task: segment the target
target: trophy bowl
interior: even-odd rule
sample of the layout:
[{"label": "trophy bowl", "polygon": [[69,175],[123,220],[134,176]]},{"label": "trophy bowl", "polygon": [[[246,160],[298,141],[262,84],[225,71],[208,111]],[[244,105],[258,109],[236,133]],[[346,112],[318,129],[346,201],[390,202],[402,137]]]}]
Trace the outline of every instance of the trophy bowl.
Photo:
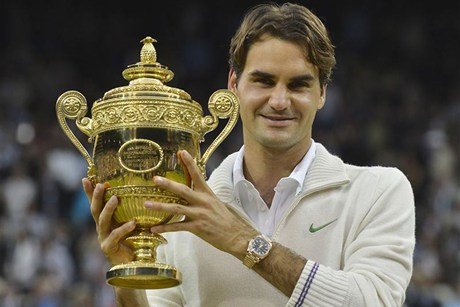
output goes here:
[{"label": "trophy bowl", "polygon": [[[86,160],[88,164],[88,177],[94,185],[98,183],[108,183],[104,198],[105,203],[114,194],[118,199],[118,205],[114,213],[113,220],[114,227],[132,220],[136,220],[136,227],[132,233],[124,239],[124,243],[130,246],[134,252],[134,260],[113,266],[106,274],[107,282],[113,286],[140,289],[155,289],[172,287],[180,284],[182,279],[179,270],[170,265],[158,262],[156,258],[157,245],[168,243],[164,237],[150,232],[151,226],[180,221],[184,216],[170,214],[166,212],[146,209],[143,203],[147,200],[188,205],[186,201],[174,194],[158,187],[153,182],[153,177],[159,175],[191,187],[191,183],[187,178],[177,156],[178,150],[186,150],[193,156],[204,175],[206,162],[209,157],[232,130],[238,119],[238,98],[229,90],[219,90],[213,93],[209,99],[208,106],[211,115],[203,116],[202,106],[195,101],[183,90],[164,85],[173,78],[173,73],[166,67],[157,62],[155,49],[153,45],[154,39],[147,37],[142,40],[143,46],[140,53],[140,62],[129,66],[123,72],[123,76],[130,84],[107,91],[102,98],[95,101],[91,110],[92,118],[85,117],[88,109],[85,97],[77,91],[67,91],[58,98],[56,105],[57,118],[64,132]],[[228,123],[203,154],[200,153],[200,144],[204,139],[204,135],[217,127],[219,118],[228,118]],[[67,123],[67,119],[74,120],[78,129],[89,137],[88,142],[93,144],[92,156],[76,137]]]}]

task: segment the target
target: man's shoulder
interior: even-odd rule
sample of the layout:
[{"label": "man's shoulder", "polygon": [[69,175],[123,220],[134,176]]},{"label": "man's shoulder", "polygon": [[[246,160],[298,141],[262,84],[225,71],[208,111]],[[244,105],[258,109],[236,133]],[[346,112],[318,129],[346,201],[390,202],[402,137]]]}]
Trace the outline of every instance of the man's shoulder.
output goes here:
[{"label": "man's shoulder", "polygon": [[211,174],[209,178],[208,183],[210,183],[216,180],[217,180],[218,177],[223,176],[231,176],[231,175],[233,171],[233,166],[235,162],[238,152],[235,152],[230,154],[225,158],[221,162],[218,167],[211,171]]},{"label": "man's shoulder", "polygon": [[348,163],[342,160],[339,156],[329,152],[321,143],[317,143],[317,147],[318,147],[316,159],[318,160],[314,167],[316,172],[325,172],[330,176],[333,174],[337,174],[341,173],[343,178],[348,178],[350,182],[359,181],[371,183],[377,181],[391,181],[407,179],[401,170],[395,167],[379,166],[380,165],[370,166],[360,166]]},{"label": "man's shoulder", "polygon": [[411,186],[409,181],[405,174],[399,169],[395,167],[379,166],[360,166],[344,163],[345,170],[350,179],[350,182],[356,184],[360,185],[362,187],[366,186],[375,188],[377,190],[385,189],[391,186],[399,186],[400,188],[404,188],[411,191]]},{"label": "man's shoulder", "polygon": [[390,178],[396,178],[405,177],[404,173],[399,169],[395,167],[383,166],[378,165],[370,166],[360,166],[352,164],[344,163],[345,170],[349,174],[350,178],[355,178],[359,176],[381,177]]},{"label": "man's shoulder", "polygon": [[237,155],[237,151],[227,156],[220,164],[217,168],[213,170],[207,182],[213,191],[219,196],[230,197],[232,193],[233,187],[233,166],[235,162]]}]

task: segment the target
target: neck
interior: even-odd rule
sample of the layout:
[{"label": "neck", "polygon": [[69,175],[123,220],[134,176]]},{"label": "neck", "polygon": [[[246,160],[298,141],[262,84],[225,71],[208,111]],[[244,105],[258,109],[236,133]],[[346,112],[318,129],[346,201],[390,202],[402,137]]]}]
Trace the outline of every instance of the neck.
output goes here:
[{"label": "neck", "polygon": [[243,168],[245,178],[252,183],[269,206],[274,195],[274,189],[281,178],[288,177],[299,162],[300,162],[307,152],[311,145],[311,139],[309,139],[307,144],[302,144],[300,143],[290,148],[276,149],[257,146],[251,146],[251,144],[245,144]]}]

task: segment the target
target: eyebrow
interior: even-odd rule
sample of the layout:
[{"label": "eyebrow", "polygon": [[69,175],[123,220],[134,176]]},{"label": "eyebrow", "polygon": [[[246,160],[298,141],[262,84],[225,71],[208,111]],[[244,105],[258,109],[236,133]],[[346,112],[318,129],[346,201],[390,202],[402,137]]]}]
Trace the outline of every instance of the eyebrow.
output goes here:
[{"label": "eyebrow", "polygon": [[250,73],[251,78],[252,77],[257,77],[273,79],[275,76],[272,74],[258,70],[255,70]]},{"label": "eyebrow", "polygon": [[[275,78],[275,75],[263,71],[257,70],[255,70],[250,73],[251,78],[252,77],[256,77],[267,78],[271,79]],[[296,76],[290,79],[291,82],[297,82],[302,81],[309,82],[314,80],[314,76],[308,73],[307,74]]]},{"label": "eyebrow", "polygon": [[314,80],[314,76],[313,76],[310,74],[305,74],[303,75],[297,76],[290,79],[291,82],[297,82],[301,81],[310,82]]}]

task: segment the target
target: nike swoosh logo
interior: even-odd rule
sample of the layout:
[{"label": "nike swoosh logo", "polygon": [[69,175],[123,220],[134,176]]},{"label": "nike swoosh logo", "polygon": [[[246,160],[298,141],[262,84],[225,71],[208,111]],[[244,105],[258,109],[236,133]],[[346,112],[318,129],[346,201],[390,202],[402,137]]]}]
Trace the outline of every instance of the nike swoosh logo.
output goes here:
[{"label": "nike swoosh logo", "polygon": [[335,219],[329,222],[318,227],[314,227],[312,223],[309,229],[310,233],[314,233],[322,229],[335,222],[338,218]]}]

